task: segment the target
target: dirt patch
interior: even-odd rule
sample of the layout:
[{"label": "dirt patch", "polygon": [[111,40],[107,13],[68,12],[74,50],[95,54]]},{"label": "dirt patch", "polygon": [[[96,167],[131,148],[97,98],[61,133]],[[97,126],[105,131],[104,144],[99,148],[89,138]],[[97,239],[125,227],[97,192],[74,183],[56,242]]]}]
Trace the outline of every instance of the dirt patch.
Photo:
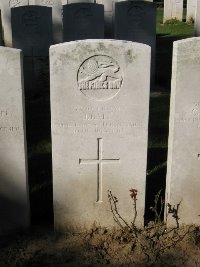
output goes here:
[{"label": "dirt patch", "polygon": [[140,230],[137,238],[127,229],[110,229],[93,227],[90,231],[82,233],[74,234],[70,233],[66,234],[56,234],[51,230],[44,229],[40,228],[27,235],[20,235],[10,238],[3,238],[0,242],[0,266],[3,267],[45,267],[50,266],[54,267],[75,266],[138,266],[143,267],[152,266],[171,266],[175,267],[184,266],[189,267],[196,266],[200,266],[200,231],[199,227],[193,226],[188,226],[173,230],[168,229],[166,235],[155,237],[155,229],[148,232],[147,229]]}]

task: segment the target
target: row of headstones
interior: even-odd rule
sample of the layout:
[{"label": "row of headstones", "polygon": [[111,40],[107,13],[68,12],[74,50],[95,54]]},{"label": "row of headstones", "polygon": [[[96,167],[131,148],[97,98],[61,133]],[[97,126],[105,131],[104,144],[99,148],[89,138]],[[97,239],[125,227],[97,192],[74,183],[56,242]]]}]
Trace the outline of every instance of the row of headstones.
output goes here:
[{"label": "row of headstones", "polygon": [[[53,171],[54,213],[55,230],[60,231],[73,230],[91,227],[95,223],[99,225],[109,227],[115,225],[110,207],[107,193],[111,191],[119,200],[119,211],[127,222],[132,220],[132,206],[129,189],[138,190],[137,199],[137,224],[141,226],[144,222],[145,184],[146,174],[148,125],[150,78],[150,49],[147,45],[129,42],[109,40],[85,40],[57,45],[50,47],[51,79],[51,112]],[[200,93],[199,89],[200,77],[200,38],[193,38],[174,42],[169,142],[166,196],[166,203],[171,204],[171,211],[180,218],[180,223],[199,224],[200,174]],[[1,215],[0,224],[0,235],[14,230],[28,228],[30,224],[30,217],[26,153],[26,142],[24,116],[24,97],[20,50],[1,47],[0,52],[0,142],[0,211]]]},{"label": "row of headstones", "polygon": [[[100,4],[104,5],[105,27],[105,37],[109,38],[113,37],[113,25],[114,7],[116,2],[127,1],[129,0],[70,0],[9,0],[11,1],[5,0],[0,0],[0,7],[2,15],[2,22],[4,34],[4,38],[5,46],[12,47],[12,38],[11,15],[11,9],[17,7],[29,5],[37,5],[41,6],[52,7],[53,27],[53,42],[58,43],[62,42],[62,13],[63,5],[75,3],[93,3]],[[152,2],[152,0],[147,0],[145,1]]]},{"label": "row of headstones", "polygon": [[[29,56],[33,52],[25,50],[31,50],[31,47],[46,47],[47,52],[37,52],[37,55],[48,55],[48,50],[50,45],[53,44],[52,31],[52,21],[51,8],[38,6],[22,6],[24,7],[13,8],[11,13],[12,23],[12,31],[13,47],[23,49],[24,54]],[[128,2],[117,3],[115,10],[115,39],[121,39],[142,42],[146,42],[150,45],[152,41],[147,40],[152,36],[155,41],[156,27],[156,6],[155,4],[142,1],[136,3],[132,3],[127,1]],[[63,41],[69,41],[85,39],[104,39],[104,12],[103,5],[98,4],[78,3],[80,4],[67,5],[63,6]]]},{"label": "row of headstones", "polygon": [[[41,76],[41,69],[48,64],[49,47],[53,44],[52,27],[52,8],[43,6],[24,6],[12,8],[11,13],[12,36],[13,48],[23,49],[24,61],[24,78],[25,82],[26,96],[32,98],[42,94],[44,94],[44,87],[42,90],[39,79]],[[152,57],[151,76],[153,81],[155,70],[156,31],[156,4],[143,1],[135,2],[125,1],[121,3],[116,3],[115,18],[115,39],[127,40],[144,43],[151,46],[152,52]],[[103,5],[91,3],[77,3],[75,4],[67,5],[63,6],[63,37],[64,41],[68,41],[84,39],[104,39],[104,14]]]},{"label": "row of headstones", "polygon": [[[183,19],[183,0],[164,0],[164,22],[168,20],[175,19],[182,21]],[[197,20],[199,20],[198,16],[199,16],[200,5],[200,1],[198,0],[187,0],[187,6],[186,21],[189,22],[194,21],[196,18],[197,16]]]}]

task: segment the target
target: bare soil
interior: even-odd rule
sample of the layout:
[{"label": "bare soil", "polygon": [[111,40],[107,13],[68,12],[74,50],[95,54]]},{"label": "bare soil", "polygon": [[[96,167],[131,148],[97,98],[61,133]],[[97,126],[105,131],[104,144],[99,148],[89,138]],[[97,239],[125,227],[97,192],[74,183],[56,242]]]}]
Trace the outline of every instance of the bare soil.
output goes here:
[{"label": "bare soil", "polygon": [[79,233],[55,234],[52,229],[45,229],[40,227],[25,235],[18,235],[10,238],[6,237],[0,240],[0,267],[42,267],[89,266],[136,266],[140,267],[155,266],[187,267],[200,266],[200,228],[196,226],[186,226],[179,229],[171,230],[167,230],[167,233],[155,230],[149,232],[145,229],[138,232],[138,238],[134,237],[134,234],[126,229],[113,229],[99,228],[94,226],[90,231]]}]

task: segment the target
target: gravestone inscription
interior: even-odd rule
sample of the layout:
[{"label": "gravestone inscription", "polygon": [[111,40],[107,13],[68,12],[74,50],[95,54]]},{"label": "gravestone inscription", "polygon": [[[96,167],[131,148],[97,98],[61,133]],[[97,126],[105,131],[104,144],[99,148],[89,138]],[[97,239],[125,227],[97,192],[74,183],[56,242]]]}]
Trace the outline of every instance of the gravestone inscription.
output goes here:
[{"label": "gravestone inscription", "polygon": [[126,40],[147,44],[151,47],[151,75],[152,81],[154,80],[155,70],[155,64],[156,42],[156,4],[143,1],[125,1],[123,2],[116,3],[115,16],[115,39]]},{"label": "gravestone inscription", "polygon": [[63,232],[70,229],[90,228],[94,223],[104,226],[115,226],[109,204],[107,192],[111,190],[119,199],[120,210],[128,222],[132,219],[132,204],[129,192],[130,188],[136,188],[138,192],[138,210],[137,225],[143,225],[145,189],[148,118],[150,67],[150,49],[147,45],[121,41],[107,40],[84,40],[57,45],[50,48],[51,83],[51,105],[53,164],[54,207],[55,229]]},{"label": "gravestone inscription", "polygon": [[[167,179],[166,188],[166,203],[168,204],[178,212],[179,223],[188,224],[199,224],[200,206],[199,208],[200,194],[200,181],[199,177],[200,169],[200,95],[199,87],[200,79],[200,38],[192,38],[175,42],[174,43],[173,58],[172,81],[170,113],[170,125],[169,130],[168,153]],[[176,223],[169,213],[168,222],[170,224]]]},{"label": "gravestone inscription", "polygon": [[24,98],[21,59],[21,51],[16,49],[0,47],[0,128],[0,211],[1,215],[0,226],[0,235],[4,234],[8,234],[18,230],[24,230],[29,228],[29,205],[28,190],[26,146],[24,114]]},{"label": "gravestone inscription", "polygon": [[87,3],[76,3],[74,4],[64,5],[63,8],[63,40],[65,41],[69,41],[85,39],[93,39],[104,38],[104,14],[103,7],[102,5]]}]

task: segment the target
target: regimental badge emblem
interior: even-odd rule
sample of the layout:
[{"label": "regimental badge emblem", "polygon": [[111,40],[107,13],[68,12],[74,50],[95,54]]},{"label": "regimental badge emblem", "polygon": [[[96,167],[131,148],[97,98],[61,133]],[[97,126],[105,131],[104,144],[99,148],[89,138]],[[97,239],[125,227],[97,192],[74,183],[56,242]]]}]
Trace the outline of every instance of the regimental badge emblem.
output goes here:
[{"label": "regimental badge emblem", "polygon": [[121,69],[119,65],[116,60],[115,60],[109,56],[103,55],[95,55],[85,60],[81,65],[78,71],[77,79],[78,81],[78,87],[81,92],[86,96],[91,99],[99,101],[103,101],[108,100],[112,98],[118,94],[121,88],[123,81],[123,77]]}]

